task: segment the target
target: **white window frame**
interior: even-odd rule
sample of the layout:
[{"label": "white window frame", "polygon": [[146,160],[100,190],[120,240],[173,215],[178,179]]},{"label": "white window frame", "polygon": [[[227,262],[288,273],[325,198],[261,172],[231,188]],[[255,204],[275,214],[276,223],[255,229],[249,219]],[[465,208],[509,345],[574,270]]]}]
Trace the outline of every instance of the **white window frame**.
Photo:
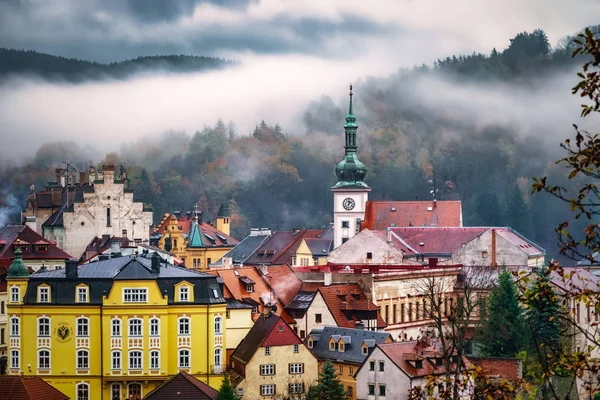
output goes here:
[{"label": "white window frame", "polygon": [[111,336],[114,337],[121,337],[122,333],[122,320],[119,318],[113,318],[111,321]]},{"label": "white window frame", "polygon": [[157,350],[151,350],[149,354],[150,364],[150,369],[152,370],[156,370],[160,369],[160,352]]},{"label": "white window frame", "polygon": [[50,301],[50,288],[47,286],[38,286],[38,303],[49,303]]},{"label": "white window frame", "polygon": [[292,394],[299,394],[304,393],[304,385],[301,381],[300,383],[290,383],[289,386],[289,393]]},{"label": "white window frame", "polygon": [[292,374],[303,374],[304,372],[304,364],[302,363],[290,363],[289,366],[289,373]]},{"label": "white window frame", "polygon": [[266,346],[265,349],[265,354],[266,356],[270,356],[271,352],[270,351],[270,346]]},{"label": "white window frame", "polygon": [[149,335],[152,337],[159,337],[160,335],[160,319],[156,317],[152,317],[149,321]]},{"label": "white window frame", "polygon": [[[181,368],[191,368],[191,353],[190,349],[179,349],[178,352],[178,367]],[[181,361],[185,359],[186,363]]]},{"label": "white window frame", "polygon": [[11,349],[10,358],[11,358],[10,363],[10,368],[13,369],[19,369],[20,367],[20,350],[16,349]]},{"label": "white window frame", "polygon": [[85,349],[80,349],[76,351],[76,369],[79,370],[89,370],[89,364],[90,366],[89,357],[89,351]]},{"label": "white window frame", "polygon": [[[134,317],[136,318],[130,318],[128,321],[128,336],[131,337],[142,337],[143,335],[143,320],[140,318]],[[136,330],[132,329],[133,326],[136,326]]]},{"label": "white window frame", "polygon": [[294,344],[293,351],[295,353],[299,353],[299,344]]},{"label": "white window frame", "polygon": [[123,288],[123,303],[147,303],[148,295],[148,288]]},{"label": "white window frame", "polygon": [[262,384],[264,385],[260,385],[261,393],[262,396],[271,396],[275,395],[275,385],[273,384]]},{"label": "white window frame", "polygon": [[122,352],[119,350],[113,350],[111,353],[111,369],[116,370],[120,370],[122,367]]},{"label": "white window frame", "polygon": [[18,286],[11,286],[10,291],[10,302],[13,303],[19,303],[20,301],[20,287]]},{"label": "white window frame", "polygon": [[179,302],[189,302],[189,287],[186,285],[182,285],[184,286],[180,286],[178,291],[179,293]]},{"label": "white window frame", "polygon": [[10,337],[19,337],[20,335],[20,318],[15,316],[10,318]]},{"label": "white window frame", "polygon": [[[178,318],[178,336],[191,336],[191,320],[189,317],[186,316]],[[181,329],[187,326],[187,332],[185,329]]]},{"label": "white window frame", "polygon": [[254,284],[248,283],[247,283],[245,288],[248,293],[253,293],[254,291]]},{"label": "white window frame", "polygon": [[88,297],[89,292],[89,288],[86,286],[81,286],[77,287],[77,302],[80,303],[88,303],[89,295]]},{"label": "white window frame", "polygon": [[[143,368],[143,352],[140,350],[130,350],[128,354],[128,366],[130,370],[142,370]],[[133,362],[135,360],[140,362],[135,364]],[[136,353],[136,357],[134,359],[133,354]]]},{"label": "white window frame", "polygon": [[[113,399],[115,398],[122,399],[122,385],[119,383],[114,383],[111,385],[110,398]],[[119,393],[115,396],[115,392]]]},{"label": "white window frame", "polygon": [[[51,363],[50,358],[50,350],[46,349],[42,349],[38,350],[38,369],[43,370],[49,370],[50,368]],[[44,352],[48,354],[44,355],[44,359],[47,359],[47,364],[42,365],[42,352]]]},{"label": "white window frame", "polygon": [[214,366],[216,367],[220,367],[222,364],[222,349],[219,347],[218,347],[214,349]]},{"label": "white window frame", "polygon": [[217,335],[222,335],[223,318],[220,316],[215,316],[214,321],[214,334]]},{"label": "white window frame", "polygon": [[261,364],[260,367],[260,376],[271,376],[275,375],[275,364]]},{"label": "white window frame", "polygon": [[[76,393],[76,400],[89,400],[90,398],[90,386],[88,383],[82,382],[78,382],[75,387]],[[80,387],[82,391],[82,393],[80,393],[80,392]]]},{"label": "white window frame", "polygon": [[37,320],[37,336],[40,337],[50,337],[51,326],[51,322],[50,318],[44,315],[44,316],[39,317]]},{"label": "white window frame", "polygon": [[[89,337],[90,335],[90,319],[87,317],[78,317],[76,320],[76,337]],[[84,328],[82,329],[80,334],[80,327]]]}]

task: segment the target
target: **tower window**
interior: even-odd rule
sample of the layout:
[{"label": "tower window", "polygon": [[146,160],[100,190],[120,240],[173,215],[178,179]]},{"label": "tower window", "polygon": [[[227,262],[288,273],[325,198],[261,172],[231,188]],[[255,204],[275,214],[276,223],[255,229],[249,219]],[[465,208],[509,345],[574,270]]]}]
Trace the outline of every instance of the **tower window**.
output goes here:
[{"label": "tower window", "polygon": [[346,238],[342,238],[342,244],[346,243],[349,239],[350,238],[344,237]]},{"label": "tower window", "polygon": [[343,221],[342,222],[342,228],[349,228],[349,221],[345,220]]},{"label": "tower window", "polygon": [[106,215],[107,225],[105,226],[110,227],[111,225],[111,212],[110,208],[107,208],[106,211]]}]

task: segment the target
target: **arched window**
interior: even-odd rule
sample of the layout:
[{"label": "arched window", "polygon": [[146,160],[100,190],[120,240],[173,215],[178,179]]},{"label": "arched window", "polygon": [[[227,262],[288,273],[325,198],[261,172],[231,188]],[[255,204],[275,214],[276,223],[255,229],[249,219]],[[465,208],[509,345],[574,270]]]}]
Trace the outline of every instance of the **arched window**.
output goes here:
[{"label": "arched window", "polygon": [[11,317],[10,320],[10,336],[12,337],[16,337],[20,336],[20,321],[19,317]]},{"label": "arched window", "polygon": [[121,369],[121,351],[117,350],[113,351],[112,350],[111,359],[111,367],[112,369],[117,370]]},{"label": "arched window", "polygon": [[11,369],[19,369],[20,367],[20,354],[19,350],[11,350]]},{"label": "arched window", "polygon": [[222,365],[222,349],[220,348],[215,348],[214,353],[214,361],[215,371],[219,373]]},{"label": "arched window", "polygon": [[121,320],[118,318],[113,318],[111,322],[111,335],[115,337],[120,337],[121,335],[121,326],[122,328]]},{"label": "arched window", "polygon": [[180,350],[179,351],[179,368],[189,368],[190,366],[190,351],[186,349],[182,349]]},{"label": "arched window", "polygon": [[150,336],[160,336],[160,320],[157,318],[151,318],[149,324],[150,322]]},{"label": "arched window", "polygon": [[89,354],[88,350],[78,350],[77,353],[77,369],[89,369]]},{"label": "arched window", "polygon": [[130,351],[129,354],[129,369],[136,370],[142,369],[142,352],[140,351]]},{"label": "arched window", "polygon": [[134,318],[129,320],[129,336],[137,337],[142,336],[143,331],[142,330],[142,320],[138,318]]},{"label": "arched window", "polygon": [[132,383],[128,385],[128,395],[127,399],[132,400],[141,400],[142,398],[142,393],[141,384],[137,383]]},{"label": "arched window", "polygon": [[89,400],[89,384],[82,382],[81,382],[76,385],[76,400]]},{"label": "arched window", "polygon": [[121,391],[121,384],[117,383],[113,383],[111,386],[111,400],[122,400]]},{"label": "arched window", "polygon": [[216,316],[214,320],[214,334],[217,335],[222,335],[222,317],[220,316]]},{"label": "arched window", "polygon": [[190,319],[186,317],[183,317],[179,319],[179,335],[186,336],[190,335]]},{"label": "arched window", "polygon": [[47,350],[39,350],[38,355],[38,369],[50,369],[50,352]]},{"label": "arched window", "polygon": [[46,317],[42,317],[38,318],[38,336],[41,337],[49,337],[50,335],[50,319]]},{"label": "arched window", "polygon": [[76,332],[76,336],[85,337],[89,336],[89,319],[85,317],[81,317],[76,319],[76,324],[77,328]]},{"label": "arched window", "polygon": [[159,351],[155,350],[151,350],[153,351],[150,351],[150,369],[156,370],[160,368],[160,355]]},{"label": "arched window", "polygon": [[10,300],[13,303],[18,303],[20,300],[20,288],[17,286],[12,286],[10,292],[11,293]]}]

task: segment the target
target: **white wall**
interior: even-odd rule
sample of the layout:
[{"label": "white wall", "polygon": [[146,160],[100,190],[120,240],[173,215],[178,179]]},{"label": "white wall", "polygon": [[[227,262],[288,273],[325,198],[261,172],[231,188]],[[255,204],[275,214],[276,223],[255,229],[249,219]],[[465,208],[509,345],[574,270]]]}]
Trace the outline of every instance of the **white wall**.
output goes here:
[{"label": "white wall", "polygon": [[[385,240],[375,235],[372,231],[365,229],[344,244],[332,251],[327,258],[328,262],[339,264],[402,264],[403,257],[401,252],[388,244]],[[372,259],[367,259],[367,252],[372,253]]]},{"label": "white wall", "polygon": [[[359,229],[356,222],[357,219],[364,220],[365,209],[368,198],[368,193],[371,189],[333,189],[334,197],[334,249],[342,244],[342,238],[352,238]],[[346,210],[343,206],[343,201],[348,198],[354,200],[355,207],[351,210]],[[348,228],[342,228],[342,221],[348,221]]]},{"label": "white wall", "polygon": [[[408,399],[408,393],[411,387],[410,380],[407,375],[398,368],[377,346],[365,361],[355,377],[357,386],[357,400],[404,400]],[[375,384],[375,395],[371,396],[368,395],[368,384]],[[386,385],[386,396],[379,396],[379,385]],[[369,371],[369,361],[375,361],[375,371]],[[379,362],[384,361],[384,372],[379,372]]]}]

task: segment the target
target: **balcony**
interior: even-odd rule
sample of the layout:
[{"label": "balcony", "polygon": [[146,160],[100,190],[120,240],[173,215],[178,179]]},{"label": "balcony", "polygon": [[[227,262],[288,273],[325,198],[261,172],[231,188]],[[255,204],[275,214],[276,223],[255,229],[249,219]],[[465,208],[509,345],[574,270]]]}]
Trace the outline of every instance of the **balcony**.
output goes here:
[{"label": "balcony", "polygon": [[214,374],[224,374],[226,371],[227,370],[226,365],[212,365],[211,368],[211,373]]}]

